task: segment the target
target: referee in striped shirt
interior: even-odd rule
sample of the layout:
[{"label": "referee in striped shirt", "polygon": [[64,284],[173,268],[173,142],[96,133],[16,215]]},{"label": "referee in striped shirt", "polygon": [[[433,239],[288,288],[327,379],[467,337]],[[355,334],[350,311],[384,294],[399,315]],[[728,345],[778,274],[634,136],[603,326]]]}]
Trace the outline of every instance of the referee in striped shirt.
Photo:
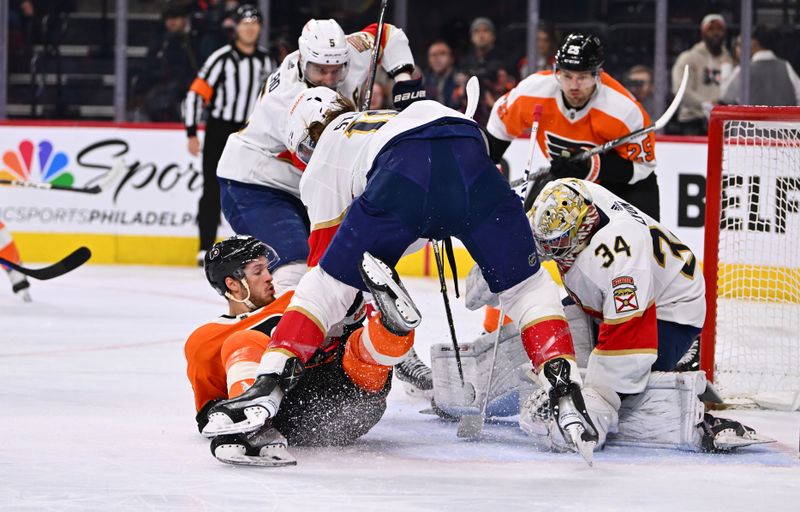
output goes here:
[{"label": "referee in striped shirt", "polygon": [[243,127],[257,99],[260,87],[273,68],[265,50],[256,45],[261,28],[262,16],[254,6],[245,3],[236,10],[233,17],[236,27],[236,41],[231,45],[223,46],[209,56],[190,87],[185,100],[185,125],[188,137],[188,151],[196,157],[201,149],[197,134],[197,125],[204,110],[208,111],[204,143],[202,150],[203,189],[198,208],[198,219],[200,239],[200,250],[197,263],[202,266],[205,253],[215,243],[220,217],[220,193],[216,173],[217,165],[229,135]]}]

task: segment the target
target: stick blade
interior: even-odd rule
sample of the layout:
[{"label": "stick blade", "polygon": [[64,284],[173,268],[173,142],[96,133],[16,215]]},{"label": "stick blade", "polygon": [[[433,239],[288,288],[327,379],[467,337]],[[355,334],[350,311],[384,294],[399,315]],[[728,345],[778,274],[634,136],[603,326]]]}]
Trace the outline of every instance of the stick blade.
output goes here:
[{"label": "stick blade", "polygon": [[37,269],[30,269],[26,274],[38,280],[48,280],[62,275],[71,271],[80,266],[90,259],[91,251],[85,246],[77,249],[60,261],[48,267]]},{"label": "stick blade", "polygon": [[480,86],[478,78],[476,76],[472,76],[468,81],[465,88],[467,100],[467,106],[465,111],[465,115],[470,118],[473,118],[480,101]]},{"label": "stick blade", "polygon": [[485,421],[485,414],[479,414],[475,415],[464,415],[460,418],[457,434],[458,438],[469,439],[475,439],[482,433]]}]

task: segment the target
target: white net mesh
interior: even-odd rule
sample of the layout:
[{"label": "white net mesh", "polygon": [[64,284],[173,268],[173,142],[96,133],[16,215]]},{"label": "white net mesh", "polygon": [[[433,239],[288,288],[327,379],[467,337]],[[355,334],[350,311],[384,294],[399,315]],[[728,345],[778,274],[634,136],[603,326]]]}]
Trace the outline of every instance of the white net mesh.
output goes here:
[{"label": "white net mesh", "polygon": [[793,395],[800,390],[800,122],[726,121],[723,134],[722,201],[720,228],[715,354],[715,381],[725,397],[757,398],[758,393],[789,392]]}]

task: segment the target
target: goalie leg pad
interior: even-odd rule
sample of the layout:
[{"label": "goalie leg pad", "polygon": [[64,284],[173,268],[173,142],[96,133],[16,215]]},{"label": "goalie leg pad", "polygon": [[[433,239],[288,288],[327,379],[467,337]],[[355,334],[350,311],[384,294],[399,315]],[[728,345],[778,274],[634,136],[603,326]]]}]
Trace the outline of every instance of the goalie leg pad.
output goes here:
[{"label": "goalie leg pad", "polygon": [[703,422],[704,406],[697,396],[705,391],[706,381],[704,372],[654,372],[650,374],[645,390],[641,393],[627,397],[623,402],[619,414],[619,425],[617,434],[609,437],[609,444],[665,448],[674,448],[692,451],[701,450],[702,432],[697,426]]},{"label": "goalie leg pad", "polygon": [[[465,386],[475,393],[465,393],[462,387],[455,360],[455,353],[451,344],[436,344],[431,347],[431,357],[433,377],[433,395],[437,407],[446,414],[456,418],[466,414],[479,414],[486,391],[492,357],[495,334],[485,334],[473,342],[460,344],[460,352],[464,374]],[[528,375],[530,362],[522,346],[519,331],[512,323],[501,328],[497,357],[486,412],[487,416],[508,416],[517,414],[519,405],[519,395],[525,396],[533,392],[534,386]]]}]

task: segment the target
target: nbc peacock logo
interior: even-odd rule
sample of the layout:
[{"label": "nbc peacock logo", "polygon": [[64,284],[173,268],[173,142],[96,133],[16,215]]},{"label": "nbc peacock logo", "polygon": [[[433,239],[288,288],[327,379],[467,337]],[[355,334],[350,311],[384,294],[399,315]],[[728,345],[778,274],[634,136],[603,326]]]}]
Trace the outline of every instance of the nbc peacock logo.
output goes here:
[{"label": "nbc peacock logo", "polygon": [[32,181],[32,175],[35,159],[38,167],[38,177],[40,181],[62,186],[72,186],[74,182],[74,175],[65,169],[70,161],[68,157],[64,152],[54,151],[53,144],[47,140],[42,140],[35,146],[31,140],[22,140],[16,150],[8,150],[3,153],[0,169],[0,179],[7,179],[23,181]]}]

